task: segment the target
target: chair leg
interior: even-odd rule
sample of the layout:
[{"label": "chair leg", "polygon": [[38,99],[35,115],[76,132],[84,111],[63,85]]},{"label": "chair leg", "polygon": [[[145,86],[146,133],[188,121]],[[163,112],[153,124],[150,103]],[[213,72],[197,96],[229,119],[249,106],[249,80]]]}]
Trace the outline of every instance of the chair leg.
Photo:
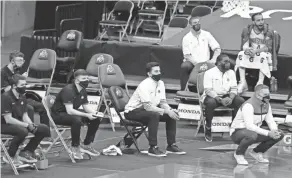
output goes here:
[{"label": "chair leg", "polygon": [[135,36],[136,36],[139,29],[143,22],[144,21],[140,19],[138,22],[137,27],[136,25]]},{"label": "chair leg", "polygon": [[15,165],[12,160],[12,159],[9,155],[7,149],[6,149],[4,144],[3,143],[1,139],[1,147],[4,153],[4,157],[5,155],[7,159],[8,159],[9,163],[13,170],[15,174],[15,175],[19,175],[18,171]]},{"label": "chair leg", "polygon": [[[197,136],[199,132],[200,127],[203,125],[204,126],[205,119],[204,118],[203,114],[201,114],[201,117],[198,123],[198,125],[194,136],[197,137]],[[204,128],[205,130],[205,127]]]},{"label": "chair leg", "polygon": [[106,111],[110,120],[112,129],[115,133],[115,123],[114,125],[113,121],[111,117],[111,114],[110,109],[107,103],[107,101],[105,97],[104,92],[102,92],[102,98],[106,108]]}]

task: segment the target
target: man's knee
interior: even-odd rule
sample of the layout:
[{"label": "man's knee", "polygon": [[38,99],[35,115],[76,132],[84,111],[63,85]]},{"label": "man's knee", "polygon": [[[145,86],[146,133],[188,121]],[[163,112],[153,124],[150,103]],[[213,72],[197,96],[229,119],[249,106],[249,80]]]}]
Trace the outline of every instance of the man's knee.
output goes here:
[{"label": "man's knee", "polygon": [[204,103],[207,109],[208,108],[211,109],[209,108],[215,109],[217,106],[217,102],[214,98],[208,97],[206,98],[205,99]]},{"label": "man's knee", "polygon": [[81,127],[83,123],[82,121],[82,117],[78,116],[72,116],[72,125],[79,126]]},{"label": "man's knee", "polygon": [[234,102],[235,106],[240,107],[245,101],[243,98],[237,95],[236,95],[234,99]]},{"label": "man's knee", "polygon": [[181,65],[181,70],[188,72],[190,72],[191,69],[192,71],[193,66],[194,68],[193,64],[189,63],[191,62],[185,61],[187,62],[183,62]]},{"label": "man's knee", "polygon": [[50,135],[50,128],[44,124],[41,124],[37,126],[37,130],[36,134],[40,134],[45,137],[49,137]]}]

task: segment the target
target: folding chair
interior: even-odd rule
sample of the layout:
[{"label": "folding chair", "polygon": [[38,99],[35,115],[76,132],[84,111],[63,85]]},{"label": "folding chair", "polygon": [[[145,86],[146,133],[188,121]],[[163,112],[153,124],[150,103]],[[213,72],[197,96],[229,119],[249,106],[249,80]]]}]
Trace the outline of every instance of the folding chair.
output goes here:
[{"label": "folding chair", "polygon": [[[201,97],[204,91],[204,76],[205,72],[201,72],[203,73],[199,73],[197,79],[197,89],[200,100],[199,103],[202,113],[201,111],[201,116],[199,121],[198,124],[197,129],[195,134],[195,138],[196,137],[198,133],[201,126],[202,124],[204,128],[204,133],[205,131],[205,107],[206,107],[203,103],[203,101],[201,101]],[[233,110],[234,109],[223,106],[220,106],[214,110],[216,111],[214,112],[225,111],[232,112]],[[223,133],[222,134],[223,136]]]},{"label": "folding chair", "polygon": [[149,28],[145,23],[144,27],[142,27],[143,30],[152,31],[156,31],[158,30],[152,27],[151,28],[151,24],[156,24],[156,25],[158,28],[159,33],[159,37],[161,37],[163,30],[164,26],[164,22],[167,10],[168,4],[167,0],[165,0],[165,4],[166,3],[164,11],[160,10],[152,9],[148,9],[146,8],[147,4],[151,3],[150,0],[144,0],[142,4],[141,10],[138,11],[138,14],[139,18],[138,23],[136,27],[135,35],[137,35],[137,33],[140,27],[144,22],[149,23]]},{"label": "folding chair", "polygon": [[[128,28],[129,28],[131,19],[132,19],[132,15],[134,7],[134,3],[129,0],[119,0],[115,5],[113,9],[110,13],[107,20],[100,21],[99,24],[103,29],[103,31],[98,39],[101,41],[105,34],[108,34],[108,31],[117,28],[121,29],[121,31],[119,31],[119,41],[122,41],[124,37],[125,36],[126,36],[128,41],[130,42],[127,32]],[[122,18],[126,16],[127,16],[127,20]]]},{"label": "folding chair", "polygon": [[174,17],[182,17],[186,18],[189,16],[185,14],[177,14],[178,9],[179,11],[178,7],[180,6],[183,7],[187,5],[189,1],[186,1],[176,0],[176,2],[174,6],[173,11],[170,18],[171,19]]},{"label": "folding chair", "polygon": [[183,32],[183,29],[187,27],[188,23],[188,19],[183,17],[174,17],[174,19],[173,17],[169,23],[168,27],[166,27],[163,33],[163,35],[161,39],[161,42],[181,32],[182,30]]},{"label": "folding chair", "polygon": [[[1,134],[1,148],[4,153],[4,155],[1,155],[1,157],[6,156],[7,160],[8,158],[9,163],[15,174],[15,175],[19,175],[18,169],[21,169],[31,167],[35,168],[37,171],[38,169],[35,163],[31,164],[25,164],[18,166],[14,164],[12,159],[9,154],[6,148],[7,147],[9,142],[13,139],[13,136],[9,135],[7,135]],[[30,135],[25,138],[28,139],[29,139],[33,137],[33,135]]]},{"label": "folding chair", "polygon": [[27,79],[26,80],[28,84],[38,85],[45,86],[47,92],[49,93],[55,71],[56,65],[56,53],[54,50],[50,49],[39,49],[34,52],[34,53],[30,61],[30,63],[27,71],[28,75]]},{"label": "folding chair", "polygon": [[99,83],[101,91],[101,101],[99,105],[97,110],[99,111],[102,103],[103,104],[105,105],[105,109],[104,114],[107,114],[108,118],[109,117],[111,124],[112,130],[115,131],[115,125],[112,119],[109,105],[111,105],[111,100],[109,100],[108,89],[112,86],[120,86],[125,87],[125,88],[128,93],[128,89],[127,87],[125,78],[123,73],[118,65],[114,64],[103,64],[98,67],[98,71]]},{"label": "folding chair", "polygon": [[59,139],[64,147],[60,150],[55,152],[57,152],[59,154],[65,149],[69,156],[72,162],[72,163],[76,163],[75,158],[74,160],[72,153],[71,155],[71,151],[67,145],[67,144],[63,137],[63,134],[67,131],[71,129],[70,127],[62,126],[57,126],[54,121],[51,115],[51,108],[53,105],[55,101],[55,96],[50,95],[46,95],[42,100],[42,102],[45,108],[49,119],[51,124],[50,124],[51,126],[55,131],[57,135],[57,136],[54,140],[52,144],[45,150],[45,153],[48,154],[51,149],[56,143]]},{"label": "folding chair", "polygon": [[[127,133],[123,138],[123,139],[115,146],[120,147],[122,142],[124,142],[126,147],[126,148],[130,148],[133,143],[138,151],[141,152],[138,146],[137,140],[144,132],[147,138],[148,138],[146,133],[145,132],[147,126],[144,125],[140,122],[128,120],[120,113],[124,113],[124,109],[130,98],[128,93],[125,90],[118,86],[113,86],[109,88],[109,94],[111,98],[113,106],[117,113],[120,119],[122,125],[126,128],[127,132]],[[132,129],[129,128],[132,127]]]},{"label": "folding chair", "polygon": [[193,8],[191,13],[191,17],[202,17],[212,13],[212,9],[209,7],[204,5],[201,5],[197,6]]},{"label": "folding chair", "polygon": [[196,87],[197,85],[197,78],[198,74],[206,71],[214,67],[215,67],[215,65],[211,63],[207,62],[202,62],[197,64],[196,64],[190,75],[187,83],[185,87],[185,90],[181,91],[178,91],[176,94],[176,99],[180,100],[185,99],[183,100],[198,101],[199,99],[199,97],[197,93],[188,90],[190,86]]},{"label": "folding chair", "polygon": [[90,83],[88,87],[88,88],[93,89],[95,89],[100,90],[99,86],[98,73],[98,67],[102,64],[110,63],[112,64],[114,60],[112,56],[109,54],[101,53],[97,53],[99,54],[94,54],[91,58],[88,64],[87,65],[86,70],[90,76],[89,77]]}]

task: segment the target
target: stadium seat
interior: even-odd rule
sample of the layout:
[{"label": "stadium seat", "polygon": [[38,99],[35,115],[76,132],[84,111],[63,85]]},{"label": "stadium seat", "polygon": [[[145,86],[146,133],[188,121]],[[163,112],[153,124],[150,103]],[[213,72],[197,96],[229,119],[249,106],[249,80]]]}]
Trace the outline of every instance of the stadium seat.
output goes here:
[{"label": "stadium seat", "polygon": [[[103,31],[99,37],[98,39],[101,41],[105,34],[108,34],[113,30],[119,29],[119,41],[122,41],[125,35],[130,43],[130,40],[128,36],[127,31],[130,25],[130,20],[131,22],[134,7],[134,3],[128,0],[121,0],[116,3],[113,9],[110,13],[107,20],[100,21],[99,24],[103,29]],[[126,19],[123,17],[127,16]]]},{"label": "stadium seat", "polygon": [[200,6],[197,6],[193,8],[191,13],[191,17],[202,17],[212,13],[212,9],[210,7],[202,5],[198,5]]},{"label": "stadium seat", "polygon": [[[198,74],[197,81],[197,87],[198,95],[200,99],[199,103],[201,108],[201,117],[198,123],[197,129],[195,134],[195,138],[196,137],[198,133],[201,126],[203,125],[204,129],[204,133],[205,131],[205,106],[201,100],[201,97],[204,91],[204,76],[205,72],[202,72]],[[234,109],[223,106],[219,106],[219,107],[215,109],[215,112],[221,111],[232,112],[233,110]]]},{"label": "stadium seat", "polygon": [[[141,152],[138,146],[137,140],[145,131],[147,127],[140,122],[127,120],[121,113],[123,113],[124,109],[130,98],[128,93],[125,90],[118,86],[113,86],[109,88],[109,94],[111,98],[113,106],[117,113],[120,119],[121,124],[126,128],[127,132],[127,133],[123,138],[116,146],[118,147],[122,146],[121,145],[122,140],[125,144],[126,148],[130,148],[130,146],[134,143],[135,146],[138,151]],[[147,138],[147,134],[145,134],[146,136]],[[129,128],[132,127],[131,129]]]},{"label": "stadium seat", "polygon": [[56,65],[56,53],[54,50],[48,49],[39,49],[34,52],[34,53],[30,61],[30,63],[27,71],[28,75],[27,79],[26,80],[28,84],[33,84],[45,86],[47,90],[46,92],[50,93],[50,89],[55,71]]},{"label": "stadium seat", "polygon": [[169,23],[168,27],[165,28],[163,34],[161,41],[163,41],[181,32],[182,30],[183,32],[183,29],[187,27],[188,23],[188,19],[183,17],[173,17]]},{"label": "stadium seat", "polygon": [[116,86],[125,87],[127,92],[129,92],[128,91],[125,78],[123,73],[118,65],[114,64],[103,64],[98,67],[98,73],[99,83],[101,91],[101,102],[100,102],[97,110],[99,111],[101,104],[104,104],[105,105],[105,109],[104,114],[107,114],[111,122],[112,130],[115,131],[115,125],[112,119],[110,109],[111,101],[109,97],[109,88],[112,86]]}]

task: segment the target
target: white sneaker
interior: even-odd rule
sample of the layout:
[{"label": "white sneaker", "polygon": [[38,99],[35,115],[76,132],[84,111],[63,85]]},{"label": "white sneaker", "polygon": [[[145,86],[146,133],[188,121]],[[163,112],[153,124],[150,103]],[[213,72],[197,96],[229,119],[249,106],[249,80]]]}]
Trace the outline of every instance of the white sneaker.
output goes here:
[{"label": "white sneaker", "polygon": [[74,158],[75,159],[79,160],[83,159],[83,155],[82,155],[80,146],[76,147],[71,146],[73,147],[71,147],[71,152]]},{"label": "white sneaker", "polygon": [[248,165],[248,163],[246,159],[245,159],[243,155],[237,155],[234,151],[234,158],[236,159],[237,163],[237,164],[242,165]]},{"label": "white sneaker", "polygon": [[251,151],[250,153],[250,157],[251,156],[255,159],[260,163],[269,163],[269,160],[264,158],[262,153],[256,153],[253,151]]},{"label": "white sneaker", "polygon": [[248,87],[246,81],[242,82],[241,80],[238,86],[238,93],[240,94],[248,90]]}]

